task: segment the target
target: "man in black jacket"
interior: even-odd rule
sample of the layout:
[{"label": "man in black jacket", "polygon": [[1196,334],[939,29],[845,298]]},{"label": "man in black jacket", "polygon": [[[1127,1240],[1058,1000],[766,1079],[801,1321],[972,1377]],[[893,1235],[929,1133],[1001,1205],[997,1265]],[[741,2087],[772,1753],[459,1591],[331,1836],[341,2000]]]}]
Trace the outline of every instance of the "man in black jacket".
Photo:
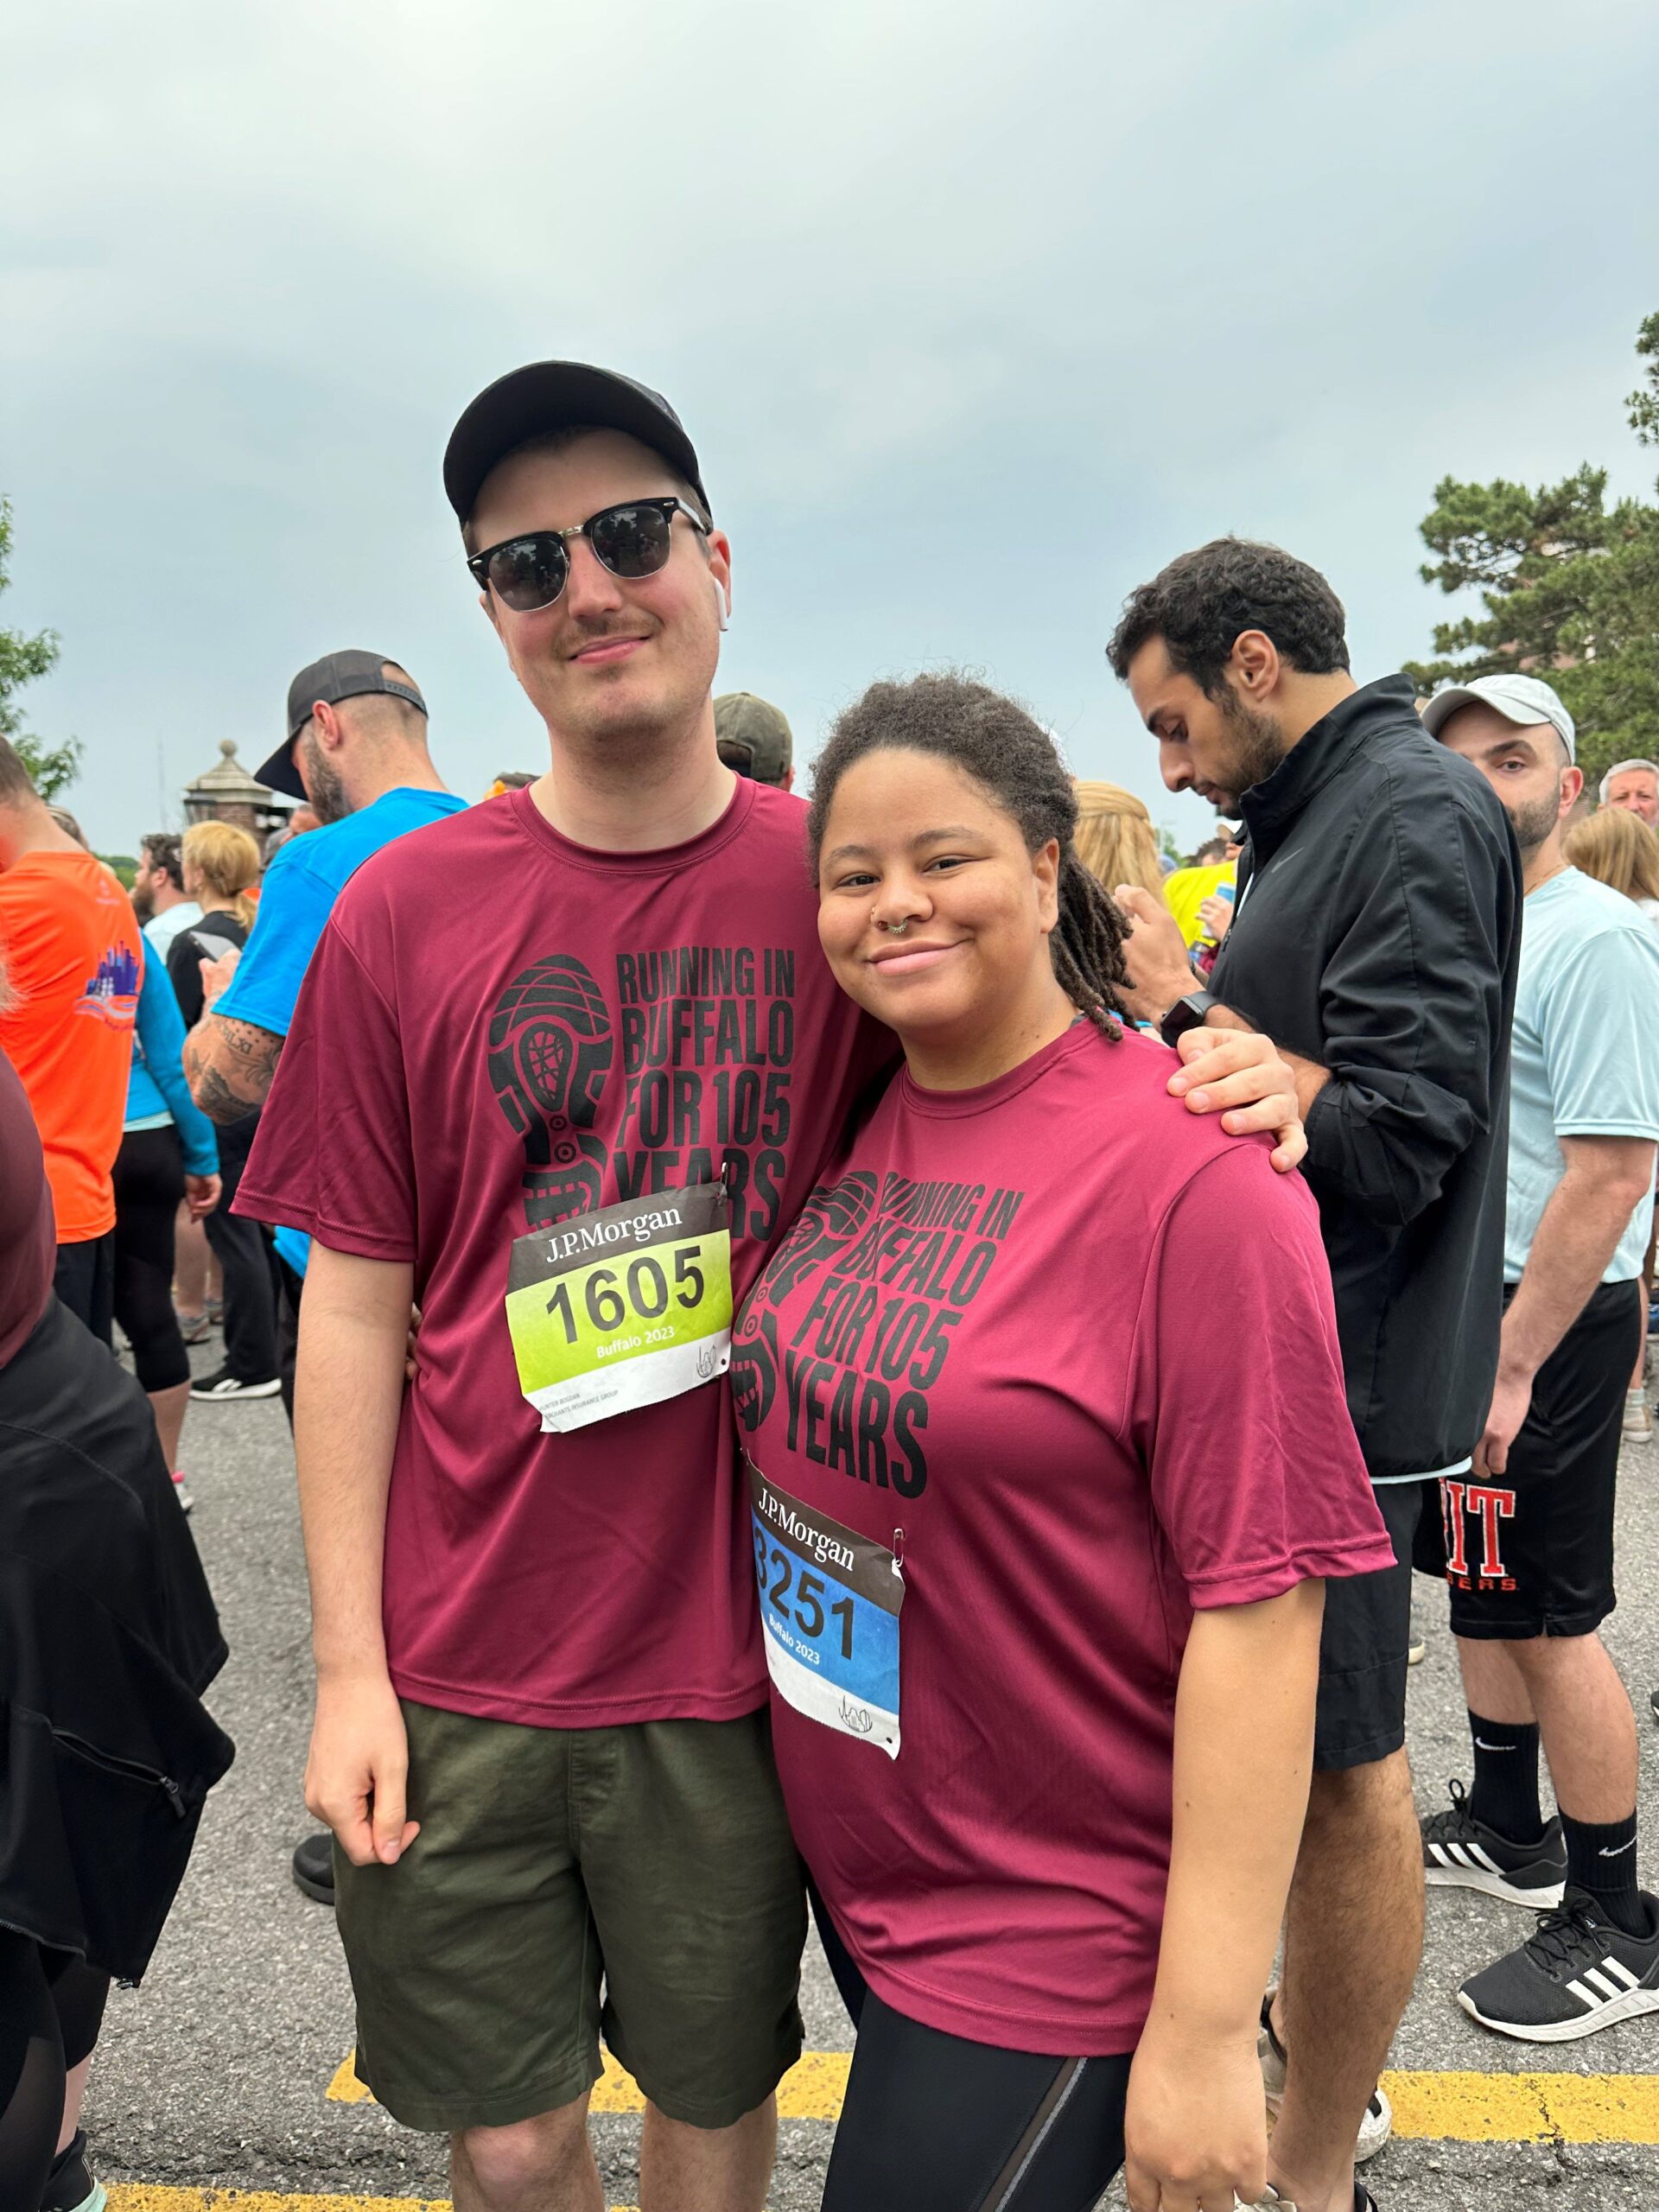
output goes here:
[{"label": "man in black jacket", "polygon": [[1270,2154],[1274,2183],[1306,2212],[1344,2212],[1359,2202],[1351,2167],[1386,2140],[1389,2117],[1376,2082],[1410,1990],[1422,1942],[1421,1849],[1403,1742],[1412,1542],[1420,1510],[1438,1509],[1437,1478],[1466,1468],[1484,1421],[1497,1361],[1503,1268],[1508,1062],[1519,938],[1522,869],[1510,823],[1488,785],[1423,732],[1403,676],[1357,687],[1350,672],[1342,606],[1322,576],[1276,548],[1224,538],[1183,556],[1130,596],[1109,652],[1159,746],[1166,785],[1197,791],[1248,828],[1234,916],[1205,992],[1197,989],[1178,928],[1144,891],[1117,892],[1136,923],[1128,954],[1135,1012],[1173,1038],[1198,1020],[1265,1030],[1295,1071],[1309,1148],[1304,1172],[1321,1208],[1352,1416],[1401,1565],[1327,1591],[1312,1797],[1287,1918],[1285,1982],[1263,2015],[1262,2059],[1276,2125]]}]

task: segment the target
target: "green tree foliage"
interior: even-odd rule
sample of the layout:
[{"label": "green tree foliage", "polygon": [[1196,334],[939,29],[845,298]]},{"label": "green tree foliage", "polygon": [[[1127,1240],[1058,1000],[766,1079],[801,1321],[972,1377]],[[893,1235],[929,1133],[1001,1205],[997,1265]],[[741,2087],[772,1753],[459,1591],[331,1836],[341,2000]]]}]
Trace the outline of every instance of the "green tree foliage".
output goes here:
[{"label": "green tree foliage", "polygon": [[[0,626],[0,733],[16,748],[41,797],[49,803],[56,800],[75,782],[84,750],[73,737],[52,746],[26,732],[16,695],[22,686],[48,672],[59,658],[60,645],[55,632],[44,631],[32,634]],[[10,587],[9,563],[13,536],[10,502],[0,498],[0,594]]]},{"label": "green tree foliage", "polygon": [[[1635,499],[1606,505],[1607,472],[1586,464],[1557,485],[1534,489],[1503,480],[1478,485],[1448,477],[1435,487],[1435,506],[1420,527],[1434,559],[1420,574],[1446,594],[1478,589],[1485,613],[1434,626],[1434,659],[1406,666],[1423,692],[1445,681],[1515,671],[1537,674],[1554,685],[1578,723],[1580,762],[1592,785],[1613,760],[1631,755],[1659,756],[1659,506]],[[1659,317],[1646,318],[1636,342],[1643,382],[1628,398],[1629,421],[1640,444],[1659,448]]]}]

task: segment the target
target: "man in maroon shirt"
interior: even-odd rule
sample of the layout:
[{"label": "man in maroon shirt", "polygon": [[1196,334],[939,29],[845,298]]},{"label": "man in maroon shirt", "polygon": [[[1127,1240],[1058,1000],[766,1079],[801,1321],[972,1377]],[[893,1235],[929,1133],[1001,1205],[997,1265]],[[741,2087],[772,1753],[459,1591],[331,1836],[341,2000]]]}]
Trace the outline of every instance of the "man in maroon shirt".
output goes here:
[{"label": "man in maroon shirt", "polygon": [[[339,1914],[359,2003],[359,2069],[397,2118],[451,2133],[457,2206],[601,2205],[585,2122],[600,2031],[646,2091],[641,2202],[760,2212],[776,2135],[772,2089],[801,2048],[795,1991],[805,1910],[770,1756],[764,1663],[739,1504],[727,1384],[730,1312],[797,1211],[860,1084],[890,1050],[839,995],[818,954],[798,801],[733,776],[716,753],[711,693],[730,575],[690,442],[667,404],[620,376],[551,363],[502,379],[466,411],[444,472],[488,616],[550,736],[551,766],[536,783],[410,835],[367,862],[342,893],[308,971],[240,1202],[314,1237],[300,1344],[296,1450],[312,1579],[319,1693],[307,1797],[338,1838]],[[417,1375],[403,1396],[403,1337],[411,1297],[423,1309]]]}]

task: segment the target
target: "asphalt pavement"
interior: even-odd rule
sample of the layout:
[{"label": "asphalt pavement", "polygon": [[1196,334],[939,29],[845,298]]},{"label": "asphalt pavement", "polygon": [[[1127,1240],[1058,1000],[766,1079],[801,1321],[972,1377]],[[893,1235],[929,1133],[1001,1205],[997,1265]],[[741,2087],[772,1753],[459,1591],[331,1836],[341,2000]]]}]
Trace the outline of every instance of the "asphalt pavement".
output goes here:
[{"label": "asphalt pavement", "polygon": [[[235,1767],[209,1802],[190,1872],[143,1988],[113,1994],[92,2078],[86,2120],[101,2173],[109,2183],[303,2195],[440,2198],[448,2192],[443,2141],[398,2127],[372,2101],[339,2094],[353,2039],[351,1994],[330,1911],[302,1897],[289,1879],[289,1854],[308,1826],[300,1786],[311,1702],[307,1605],[288,1428],[278,1401],[190,1408],[181,1455],[196,1500],[194,1526],[232,1652],[209,1702],[238,1746]],[[1384,2212],[1575,2212],[1659,2203],[1659,2084],[1605,2083],[1598,2077],[1659,2072],[1659,2015],[1554,2049],[1523,2046],[1489,2036],[1456,2007],[1457,1983],[1527,1933],[1531,1916],[1462,1891],[1431,1893],[1427,1954],[1390,2064],[1409,2074],[1412,2137],[1394,2141],[1366,2171]],[[1645,1879],[1659,1887],[1659,1733],[1648,1712],[1649,1687],[1659,1684],[1659,1442],[1627,1450],[1620,1474],[1621,1605],[1607,1638],[1636,1699],[1642,1739]],[[1466,1728],[1442,1592],[1421,1583],[1418,1605],[1429,1653],[1411,1679],[1410,1744],[1423,1809],[1444,1804],[1446,1778],[1468,1773]],[[816,2212],[833,2125],[828,2118],[784,2120],[772,2212]],[[1495,2123],[1465,2074],[1592,2077],[1567,2088],[1498,2083],[1547,2117],[1548,2141],[1466,2140]],[[609,2204],[637,2205],[637,2117],[622,2111],[593,2120]],[[852,2037],[817,1944],[807,1959],[803,2000],[810,2051],[845,2053]],[[117,2212],[185,2201],[144,2195],[118,2190]],[[199,1371],[218,1363],[217,1338],[195,1355]]]}]

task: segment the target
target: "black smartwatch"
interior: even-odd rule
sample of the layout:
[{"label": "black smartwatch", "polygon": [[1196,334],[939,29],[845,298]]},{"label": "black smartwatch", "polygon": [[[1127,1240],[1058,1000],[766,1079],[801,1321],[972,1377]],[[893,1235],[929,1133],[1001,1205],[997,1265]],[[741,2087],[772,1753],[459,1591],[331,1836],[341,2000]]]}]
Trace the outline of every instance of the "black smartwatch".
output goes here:
[{"label": "black smartwatch", "polygon": [[1199,988],[1177,1000],[1162,1018],[1159,1025],[1160,1034],[1166,1044],[1173,1047],[1180,1035],[1192,1028],[1204,1026],[1208,1010],[1219,1002],[1214,995],[1206,990]]}]

